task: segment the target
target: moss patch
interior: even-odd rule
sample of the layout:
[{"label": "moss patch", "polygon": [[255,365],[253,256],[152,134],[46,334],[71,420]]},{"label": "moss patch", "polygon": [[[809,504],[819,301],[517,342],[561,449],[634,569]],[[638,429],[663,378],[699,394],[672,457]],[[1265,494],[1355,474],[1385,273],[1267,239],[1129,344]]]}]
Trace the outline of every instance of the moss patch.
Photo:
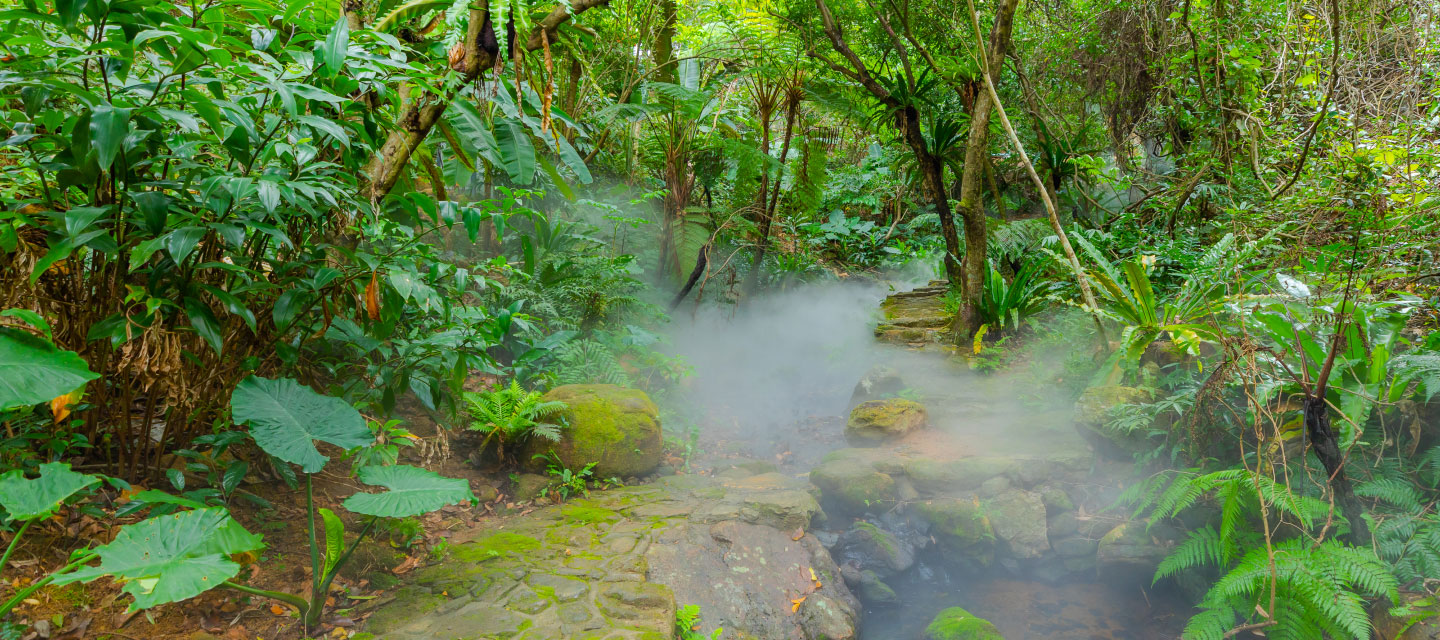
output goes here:
[{"label": "moss patch", "polygon": [[927,627],[923,636],[925,640],[1005,640],[992,623],[977,617],[958,607],[951,607],[940,612]]},{"label": "moss patch", "polygon": [[609,523],[619,519],[620,515],[613,510],[597,507],[585,506],[572,504],[561,508],[561,515],[567,520],[584,524]]},{"label": "moss patch", "polygon": [[481,562],[511,553],[523,553],[537,549],[541,546],[541,542],[535,538],[510,532],[498,532],[477,540],[457,545],[452,548],[451,553],[455,559],[465,562]]}]

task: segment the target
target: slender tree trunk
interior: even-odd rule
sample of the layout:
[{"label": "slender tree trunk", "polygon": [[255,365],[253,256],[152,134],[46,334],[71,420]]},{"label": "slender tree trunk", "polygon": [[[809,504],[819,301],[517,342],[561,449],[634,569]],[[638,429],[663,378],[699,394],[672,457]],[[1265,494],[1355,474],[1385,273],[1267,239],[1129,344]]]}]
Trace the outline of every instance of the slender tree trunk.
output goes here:
[{"label": "slender tree trunk", "polygon": [[997,182],[993,159],[987,155],[985,159],[985,177],[994,200],[998,217],[1002,220],[1008,220],[1008,216],[1005,206],[1002,194]]},{"label": "slender tree trunk", "polygon": [[[1056,207],[1045,186],[1035,169],[1006,114],[991,79],[989,69],[998,67],[998,60],[993,64],[982,69],[986,91],[982,96],[992,103],[997,112],[1002,125],[1011,143],[1016,149],[1025,168],[1033,183],[1040,192],[1054,231],[1073,270],[1085,304],[1091,309],[1098,309],[1098,305],[1088,281],[1070,242],[1060,223]],[[1092,315],[1102,344],[1108,345],[1108,338],[1098,315]],[[975,12],[972,0],[970,7],[972,22],[978,45],[980,37],[978,16]],[[1009,3],[1015,0],[1002,0]]]},{"label": "slender tree trunk", "polygon": [[754,295],[758,291],[759,275],[768,247],[788,154],[792,142],[794,126],[796,122],[800,100],[797,96],[787,95],[786,108],[786,121],[779,163],[772,191],[767,200],[763,192],[759,236],[751,270],[747,275],[746,296]]},{"label": "slender tree trunk", "polygon": [[673,55],[673,42],[677,13],[676,0],[660,0],[659,4],[662,22],[655,40],[653,52],[653,59],[656,69],[656,78],[658,82],[675,83],[677,78],[676,67]]},{"label": "slender tree trunk", "polygon": [[[403,103],[395,120],[396,129],[391,131],[381,149],[372,159],[366,171],[370,181],[370,197],[373,202],[379,202],[398,182],[413,152],[424,140],[443,115],[445,110],[463,88],[467,87],[486,70],[494,65],[495,57],[479,47],[481,29],[488,16],[488,10],[478,9],[471,11],[469,26],[464,42],[465,56],[457,76],[462,81],[444,85],[451,88],[440,94],[422,92]],[[529,50],[540,50],[543,45],[540,30],[550,32],[552,42],[555,30],[573,16],[599,6],[607,5],[610,0],[572,0],[559,6],[538,22],[523,44],[515,43]]]},{"label": "slender tree trunk", "polygon": [[[964,222],[966,245],[963,269],[962,304],[953,326],[954,339],[961,343],[968,341],[981,324],[976,307],[983,292],[983,280],[986,263],[986,222],[982,199],[983,168],[989,157],[988,132],[991,113],[994,107],[993,92],[985,92],[975,97],[961,181],[959,212]],[[995,19],[986,56],[988,68],[998,69],[1010,44],[1015,10],[1019,0],[1000,0],[997,5]]]}]

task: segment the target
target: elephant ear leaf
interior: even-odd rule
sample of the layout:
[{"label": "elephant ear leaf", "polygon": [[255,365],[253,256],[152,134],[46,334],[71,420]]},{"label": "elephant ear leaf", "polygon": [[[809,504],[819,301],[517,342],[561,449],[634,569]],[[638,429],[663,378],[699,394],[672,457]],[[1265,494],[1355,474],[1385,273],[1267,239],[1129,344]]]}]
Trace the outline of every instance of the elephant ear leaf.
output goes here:
[{"label": "elephant ear leaf", "polygon": [[362,483],[386,487],[389,491],[382,493],[357,493],[344,501],[345,508],[355,513],[380,517],[395,518],[416,516],[434,511],[448,505],[476,500],[466,480],[446,478],[427,470],[405,465],[365,467],[359,471],[359,479]]},{"label": "elephant ear leaf", "polygon": [[249,424],[251,435],[261,449],[278,459],[300,465],[304,473],[317,473],[329,459],[317,450],[313,441],[318,440],[347,450],[372,444],[374,437],[361,416],[352,406],[340,399],[322,395],[292,379],[284,378],[276,380],[250,376],[238,384],[231,397],[232,418],[236,424]]},{"label": "elephant ear leaf", "polygon": [[188,599],[218,586],[238,573],[241,567],[230,559],[231,555],[260,549],[264,546],[260,536],[249,533],[222,508],[207,508],[151,518],[122,528],[114,541],[95,550],[101,564],[87,567],[55,579],[57,585],[91,581],[107,575],[123,585],[122,590],[135,598],[129,610],[134,611]]},{"label": "elephant ear leaf", "polygon": [[329,576],[337,565],[345,550],[344,539],[345,530],[343,521],[329,509],[322,508],[318,510],[323,519],[325,537],[324,576]]},{"label": "elephant ear leaf", "polygon": [[89,370],[85,361],[76,353],[57,349],[51,343],[16,329],[0,327],[0,411],[43,403],[70,392],[99,376]]},{"label": "elephant ear leaf", "polygon": [[67,463],[48,463],[40,465],[39,478],[27,479],[19,469],[0,476],[0,503],[11,520],[20,521],[48,518],[68,498],[100,481],[100,477],[73,472]]}]

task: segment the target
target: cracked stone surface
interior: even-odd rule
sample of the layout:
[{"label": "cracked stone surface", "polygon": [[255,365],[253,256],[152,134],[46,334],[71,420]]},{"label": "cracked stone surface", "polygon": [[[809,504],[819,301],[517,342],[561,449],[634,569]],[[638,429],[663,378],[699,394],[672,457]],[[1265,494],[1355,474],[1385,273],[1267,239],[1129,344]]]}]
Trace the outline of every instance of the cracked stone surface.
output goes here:
[{"label": "cracked stone surface", "polygon": [[820,508],[803,481],[758,468],[759,474],[727,473],[724,477],[670,476],[651,484],[614,489],[514,517],[498,517],[454,539],[446,558],[407,577],[407,584],[385,600],[371,603],[363,631],[386,640],[584,640],[668,640],[673,638],[676,605],[699,604],[706,632],[724,626],[729,637],[775,640],[848,640],[854,638],[859,608],[826,550],[814,536],[804,532]]}]

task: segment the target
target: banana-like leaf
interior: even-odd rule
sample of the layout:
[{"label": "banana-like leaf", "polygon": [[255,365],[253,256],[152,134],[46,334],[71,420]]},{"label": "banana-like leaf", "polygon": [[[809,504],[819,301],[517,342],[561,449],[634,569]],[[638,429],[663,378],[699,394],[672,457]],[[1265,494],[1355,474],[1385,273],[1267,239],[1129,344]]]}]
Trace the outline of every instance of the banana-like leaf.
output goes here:
[{"label": "banana-like leaf", "polygon": [[405,465],[378,467],[365,466],[359,473],[359,480],[366,484],[382,486],[391,490],[380,494],[358,493],[346,499],[343,504],[350,511],[361,514],[388,518],[409,517],[431,512],[446,506],[476,499],[466,480],[446,478],[427,470]]},{"label": "banana-like leaf", "polygon": [[248,532],[222,508],[207,508],[151,518],[123,528],[113,542],[95,549],[101,563],[56,578],[54,584],[61,585],[77,582],[89,582],[106,575],[123,584],[122,590],[134,596],[131,611],[188,599],[217,586],[239,573],[240,565],[230,560],[230,555],[264,548],[261,537]]},{"label": "banana-like leaf", "polygon": [[329,509],[321,508],[318,510],[324,523],[325,544],[324,567],[323,575],[328,577],[337,565],[341,556],[344,552],[344,534],[345,530],[343,521]]},{"label": "banana-like leaf", "polygon": [[0,327],[0,411],[42,403],[68,393],[99,376],[89,370],[85,361],[73,352],[59,350],[48,342],[16,329]]},{"label": "banana-like leaf", "polygon": [[509,118],[497,118],[494,123],[494,133],[497,144],[496,151],[506,171],[517,183],[527,185],[532,183],[537,166],[535,148],[528,132],[521,123]]},{"label": "banana-like leaf", "polygon": [[231,398],[232,418],[236,424],[248,424],[256,444],[267,453],[284,461],[299,464],[305,473],[315,473],[323,468],[328,459],[315,448],[314,441],[319,440],[347,450],[372,443],[374,439],[363,418],[352,406],[340,399],[322,395],[292,379],[273,380],[251,375],[236,386]]},{"label": "banana-like leaf", "polygon": [[48,463],[40,465],[40,477],[33,479],[25,478],[22,471],[17,469],[0,476],[0,504],[12,521],[34,520],[49,517],[68,498],[100,481],[100,477],[73,472],[68,463]]}]

